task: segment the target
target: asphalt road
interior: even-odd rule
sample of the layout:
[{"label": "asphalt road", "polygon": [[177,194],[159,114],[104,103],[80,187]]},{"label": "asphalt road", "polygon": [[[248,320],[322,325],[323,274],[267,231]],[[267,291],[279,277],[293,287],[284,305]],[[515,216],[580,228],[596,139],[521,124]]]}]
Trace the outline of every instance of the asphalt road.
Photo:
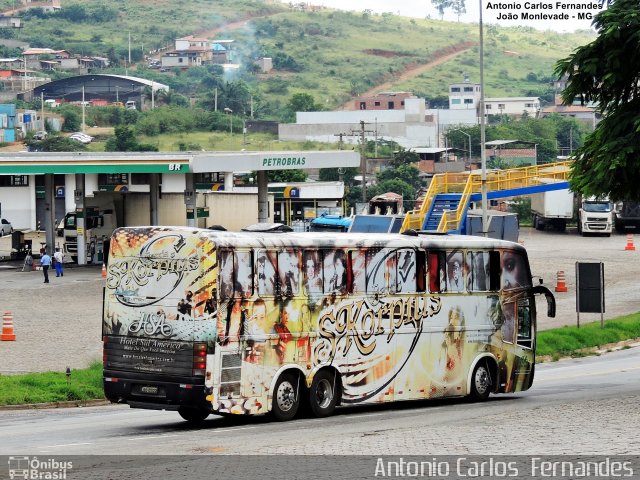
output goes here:
[{"label": "asphalt road", "polygon": [[640,347],[604,355],[538,365],[533,388],[529,392],[493,396],[485,403],[469,403],[463,400],[399,403],[392,406],[340,407],[335,416],[324,419],[305,418],[284,423],[274,422],[267,416],[225,418],[211,415],[200,428],[191,427],[174,412],[136,410],[120,405],[97,407],[47,410],[0,411],[0,455],[201,455],[423,455],[538,455],[640,455],[640,414]]}]

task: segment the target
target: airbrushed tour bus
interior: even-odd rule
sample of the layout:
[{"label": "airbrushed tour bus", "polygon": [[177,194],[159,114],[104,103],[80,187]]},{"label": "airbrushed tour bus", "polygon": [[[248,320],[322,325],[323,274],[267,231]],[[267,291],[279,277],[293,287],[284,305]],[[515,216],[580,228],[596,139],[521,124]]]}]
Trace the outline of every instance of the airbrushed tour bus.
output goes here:
[{"label": "airbrushed tour bus", "polygon": [[111,239],[103,311],[104,385],[107,399],[140,408],[177,410],[184,419],[195,422],[215,414],[272,414],[279,420],[291,420],[303,406],[319,417],[330,415],[336,406],[418,399],[470,396],[481,401],[493,393],[510,393],[529,389],[534,379],[536,332],[535,293],[546,295],[549,316],[555,315],[555,299],[543,284],[533,286],[526,251],[520,244],[478,237],[392,234],[222,232],[182,227],[117,228]]}]

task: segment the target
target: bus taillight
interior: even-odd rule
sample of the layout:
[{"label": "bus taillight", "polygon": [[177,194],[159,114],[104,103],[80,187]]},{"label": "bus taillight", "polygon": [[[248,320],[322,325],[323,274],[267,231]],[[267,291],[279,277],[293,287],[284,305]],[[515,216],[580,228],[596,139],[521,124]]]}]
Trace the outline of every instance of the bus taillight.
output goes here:
[{"label": "bus taillight", "polygon": [[108,338],[107,336],[103,336],[103,368],[107,368],[107,348]]},{"label": "bus taillight", "polygon": [[195,376],[204,376],[206,368],[206,361],[207,347],[206,343],[194,343],[193,352],[193,367],[192,374]]}]

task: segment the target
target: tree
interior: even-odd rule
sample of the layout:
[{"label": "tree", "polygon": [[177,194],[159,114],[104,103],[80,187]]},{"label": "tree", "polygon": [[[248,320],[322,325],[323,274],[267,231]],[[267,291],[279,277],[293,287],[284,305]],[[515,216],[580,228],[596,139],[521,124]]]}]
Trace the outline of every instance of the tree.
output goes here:
[{"label": "tree", "polygon": [[568,76],[567,85],[561,96],[565,104],[571,104],[577,96],[583,103],[594,102],[604,118],[575,153],[570,176],[570,183],[573,190],[587,196],[608,196],[613,200],[631,200],[640,201],[640,109],[640,41],[640,18],[637,0],[612,0],[607,10],[597,14],[593,22],[598,34],[596,40],[575,50],[571,55],[556,64],[555,72],[558,77]]},{"label": "tree", "polygon": [[105,151],[159,151],[156,146],[148,144],[141,144],[136,137],[133,129],[128,126],[116,126],[114,131],[115,135],[107,140],[105,147]]},{"label": "tree", "polygon": [[[290,170],[272,170],[268,172],[268,180],[271,182],[280,182],[284,183],[295,182],[304,182],[307,178],[307,174],[304,170],[296,169],[292,169]],[[254,177],[258,177],[255,174]]]},{"label": "tree", "polygon": [[446,9],[451,7],[453,2],[451,1],[453,0],[431,0],[431,2],[436,8],[442,20]]},{"label": "tree", "polygon": [[454,13],[457,17],[458,23],[460,20],[460,16],[465,13],[466,13],[466,9],[465,0],[452,0],[451,3],[451,7]]},{"label": "tree", "polygon": [[64,121],[63,125],[62,130],[66,132],[73,132],[79,130],[81,121],[79,114],[75,110],[75,108],[66,108],[62,113]]},{"label": "tree", "polygon": [[28,139],[25,143],[29,147],[30,151],[49,152],[61,152],[82,151],[86,150],[86,146],[83,144],[67,137],[60,135],[52,135],[42,141],[33,140],[33,138]]}]

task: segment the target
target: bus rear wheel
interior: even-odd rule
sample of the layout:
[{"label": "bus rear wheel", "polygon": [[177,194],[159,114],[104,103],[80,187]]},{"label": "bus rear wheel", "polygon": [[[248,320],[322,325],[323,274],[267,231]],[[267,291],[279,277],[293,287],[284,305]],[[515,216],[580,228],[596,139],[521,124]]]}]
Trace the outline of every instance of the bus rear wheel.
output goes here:
[{"label": "bus rear wheel", "polygon": [[294,418],[300,406],[299,389],[299,377],[291,373],[284,373],[279,378],[275,386],[272,404],[272,413],[275,418],[280,421],[287,421]]},{"label": "bus rear wheel", "polygon": [[186,407],[182,406],[184,407],[179,407],[178,412],[181,417],[188,422],[196,424],[201,422],[205,420],[209,416],[210,412],[207,410],[200,408]]},{"label": "bus rear wheel", "polygon": [[486,362],[481,360],[474,369],[471,381],[471,398],[478,401],[484,401],[490,396],[492,382],[491,379],[491,372]]},{"label": "bus rear wheel", "polygon": [[324,370],[317,373],[314,377],[309,393],[310,406],[313,413],[316,417],[324,417],[329,416],[334,412],[337,402],[337,392],[335,375],[328,371]]}]

